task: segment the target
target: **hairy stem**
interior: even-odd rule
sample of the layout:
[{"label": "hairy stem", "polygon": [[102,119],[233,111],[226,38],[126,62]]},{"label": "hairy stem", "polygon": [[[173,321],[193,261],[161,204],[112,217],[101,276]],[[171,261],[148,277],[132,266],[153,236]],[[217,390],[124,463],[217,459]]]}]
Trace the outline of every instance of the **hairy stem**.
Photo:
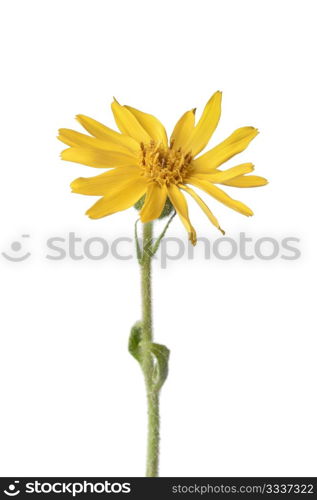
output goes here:
[{"label": "hairy stem", "polygon": [[142,306],[142,339],[141,362],[144,375],[147,395],[148,415],[147,457],[146,468],[146,477],[158,477],[159,449],[159,391],[154,387],[153,380],[153,371],[154,363],[150,349],[150,345],[153,340],[152,323],[152,298],[151,275],[151,263],[152,255],[150,249],[152,245],[153,229],[153,222],[148,222],[143,225],[143,248],[141,264]]}]

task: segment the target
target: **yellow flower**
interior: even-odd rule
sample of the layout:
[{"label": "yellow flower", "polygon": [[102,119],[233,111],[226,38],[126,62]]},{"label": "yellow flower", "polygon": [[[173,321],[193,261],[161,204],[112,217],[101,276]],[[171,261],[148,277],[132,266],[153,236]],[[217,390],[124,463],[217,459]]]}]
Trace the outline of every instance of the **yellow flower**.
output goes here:
[{"label": "yellow flower", "polygon": [[255,168],[251,163],[245,163],[223,170],[219,170],[220,166],[235,155],[243,151],[257,134],[258,130],[250,126],[237,129],[225,140],[207,152],[197,157],[206,146],[217,126],[221,111],[221,92],[216,92],[207,103],[200,119],[195,126],[195,109],[186,112],[178,121],[173,131],[169,143],[165,129],[159,120],[153,116],[128,106],[122,106],[115,99],[111,107],[116,122],[121,134],[86,116],[80,114],[76,117],[79,122],[91,135],[87,135],[68,129],[60,129],[58,138],[70,147],[62,152],[61,157],[65,160],[99,168],[111,168],[111,170],[94,177],[76,179],[71,185],[73,192],[88,195],[103,196],[86,212],[89,217],[96,219],[127,209],[136,204],[141,198],[145,198],[140,214],[141,222],[148,222],[160,217],[167,202],[171,202],[188,232],[191,243],[196,244],[196,233],[189,219],[187,202],[183,192],[188,193],[198,204],[212,223],[223,233],[216,218],[201,198],[189,185],[201,189],[222,203],[246,216],[254,215],[252,210],[241,202],[233,199],[215,184],[244,188],[267,185],[267,180],[259,176],[249,175]]}]

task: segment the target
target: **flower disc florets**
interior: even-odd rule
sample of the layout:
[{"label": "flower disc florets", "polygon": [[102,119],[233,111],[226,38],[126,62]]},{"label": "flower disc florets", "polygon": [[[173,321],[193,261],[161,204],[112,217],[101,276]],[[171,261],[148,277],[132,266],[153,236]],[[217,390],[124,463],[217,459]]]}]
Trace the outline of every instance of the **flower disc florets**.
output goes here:
[{"label": "flower disc florets", "polygon": [[153,140],[148,144],[141,143],[140,158],[141,175],[144,176],[147,181],[153,181],[159,184],[160,186],[174,184],[178,185],[184,182],[191,169],[191,162],[192,158],[190,153],[184,154],[181,148],[174,150],[172,147],[168,148],[164,147],[160,144],[156,144]]}]

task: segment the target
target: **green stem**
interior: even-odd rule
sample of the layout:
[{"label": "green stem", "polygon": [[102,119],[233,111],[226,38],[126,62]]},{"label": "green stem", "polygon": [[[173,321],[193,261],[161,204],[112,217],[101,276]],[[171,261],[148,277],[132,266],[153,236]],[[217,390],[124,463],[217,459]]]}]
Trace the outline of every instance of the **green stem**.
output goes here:
[{"label": "green stem", "polygon": [[151,275],[151,262],[152,256],[150,251],[153,235],[153,222],[148,222],[143,225],[143,251],[141,263],[142,305],[142,335],[141,362],[144,375],[147,395],[148,415],[147,457],[146,472],[146,477],[158,477],[159,448],[159,391],[154,387],[153,380],[153,372],[154,364],[150,348],[153,339],[152,326],[152,298]]}]

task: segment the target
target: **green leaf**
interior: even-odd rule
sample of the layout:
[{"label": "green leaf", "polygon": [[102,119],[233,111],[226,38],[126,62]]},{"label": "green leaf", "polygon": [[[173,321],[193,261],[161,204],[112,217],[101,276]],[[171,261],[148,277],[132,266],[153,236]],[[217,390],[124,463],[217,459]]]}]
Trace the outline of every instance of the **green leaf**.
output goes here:
[{"label": "green leaf", "polygon": [[160,390],[164,383],[168,375],[168,364],[170,352],[166,346],[159,344],[151,343],[150,349],[155,361],[154,365],[152,382],[154,390]]},{"label": "green leaf", "polygon": [[170,224],[172,220],[175,216],[176,215],[176,211],[175,211],[168,221],[164,228],[162,232],[159,236],[154,245],[151,249],[150,252],[151,257],[153,257],[157,251],[159,247],[161,241],[165,235]]},{"label": "green leaf", "polygon": [[143,371],[142,360],[142,353],[144,356],[144,350],[151,355],[153,360],[152,367],[152,373],[150,376],[152,390],[158,392],[163,385],[168,375],[168,364],[170,351],[165,345],[149,342],[142,342],[142,322],[138,320],[134,325],[131,330],[128,347],[130,353],[139,363]]},{"label": "green leaf", "polygon": [[135,223],[135,229],[134,233],[135,239],[136,250],[138,262],[141,264],[142,256],[142,252],[140,246],[138,237],[137,226],[139,219],[137,219]]},{"label": "green leaf", "polygon": [[134,324],[134,325],[131,330],[131,331],[129,339],[128,349],[131,355],[141,364],[141,357],[140,344],[142,337],[142,323],[143,322],[139,321]]}]

